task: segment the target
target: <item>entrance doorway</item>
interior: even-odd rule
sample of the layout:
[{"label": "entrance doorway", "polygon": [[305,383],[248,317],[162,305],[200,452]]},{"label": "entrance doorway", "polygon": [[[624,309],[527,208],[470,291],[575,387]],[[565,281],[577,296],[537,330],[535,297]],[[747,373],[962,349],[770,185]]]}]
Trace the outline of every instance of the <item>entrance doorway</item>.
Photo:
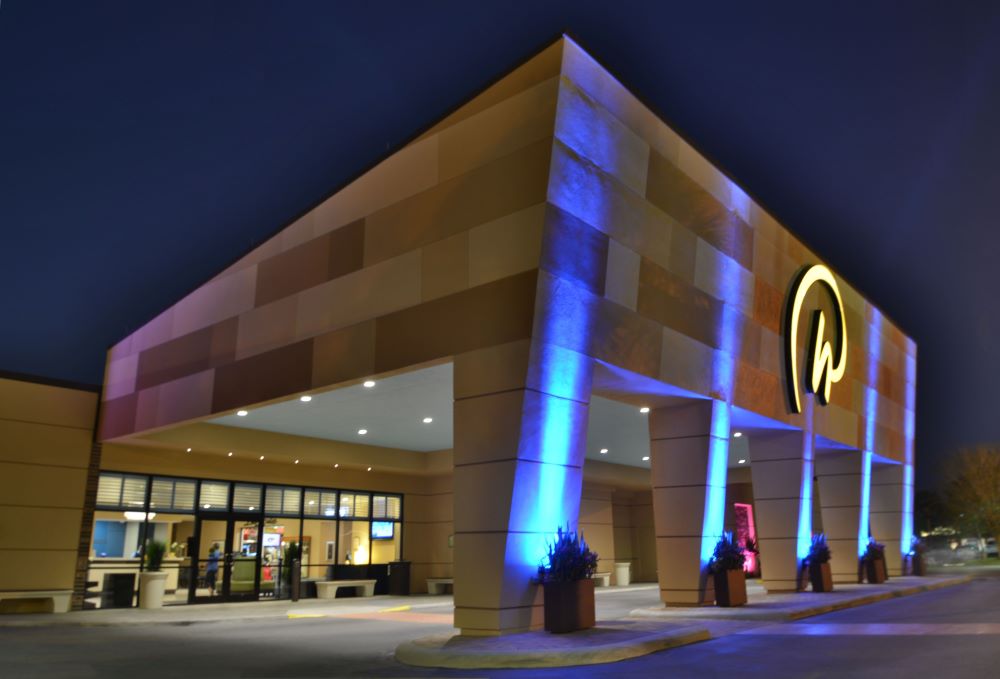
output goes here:
[{"label": "entrance doorway", "polygon": [[195,534],[192,539],[193,569],[189,590],[189,601],[193,603],[243,601],[256,600],[260,591],[261,571],[261,524],[260,515],[234,514],[203,516],[198,517]]}]

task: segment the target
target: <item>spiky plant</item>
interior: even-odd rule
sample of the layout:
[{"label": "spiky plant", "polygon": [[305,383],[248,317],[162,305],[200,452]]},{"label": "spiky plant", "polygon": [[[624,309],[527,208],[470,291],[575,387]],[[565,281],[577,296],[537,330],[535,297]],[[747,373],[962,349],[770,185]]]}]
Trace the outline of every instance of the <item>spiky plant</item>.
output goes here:
[{"label": "spiky plant", "polygon": [[538,570],[538,581],[543,582],[572,582],[590,578],[596,571],[598,559],[598,555],[589,548],[582,534],[558,526],[556,538],[548,547],[548,552]]}]

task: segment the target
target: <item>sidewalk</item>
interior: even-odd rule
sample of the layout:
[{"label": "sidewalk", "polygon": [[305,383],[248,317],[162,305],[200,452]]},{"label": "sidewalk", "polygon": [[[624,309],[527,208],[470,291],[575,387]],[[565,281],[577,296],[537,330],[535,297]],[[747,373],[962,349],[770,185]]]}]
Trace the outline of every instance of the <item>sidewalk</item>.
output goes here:
[{"label": "sidewalk", "polygon": [[92,627],[154,625],[186,625],[224,622],[327,617],[384,612],[394,610],[416,610],[441,607],[450,612],[453,606],[452,596],[447,595],[381,596],[332,599],[305,599],[294,603],[289,600],[166,606],[160,609],[146,610],[134,608],[98,609],[58,614],[22,614],[0,615],[0,628],[12,627],[77,626]]},{"label": "sidewalk", "polygon": [[[409,596],[393,596],[385,595],[331,599],[303,599],[297,602],[287,600],[167,606],[161,609],[147,610],[135,608],[101,609],[55,614],[16,614],[0,615],[0,627],[84,626],[88,627],[155,625],[185,625],[221,622],[316,618],[437,609],[450,615],[453,610],[453,595],[436,595],[418,594]],[[597,597],[650,590],[650,601],[655,601],[657,585],[650,583],[639,583],[626,587],[597,588]]]},{"label": "sidewalk", "polygon": [[774,594],[767,594],[762,586],[748,582],[748,604],[742,607],[726,608],[710,606],[696,608],[656,606],[632,610],[629,617],[637,618],[678,621],[685,620],[791,621],[852,607],[860,606],[891,598],[904,596],[969,582],[972,576],[930,576],[924,577],[904,576],[894,577],[881,585],[861,584],[836,584],[833,593],[814,593],[810,591]]}]

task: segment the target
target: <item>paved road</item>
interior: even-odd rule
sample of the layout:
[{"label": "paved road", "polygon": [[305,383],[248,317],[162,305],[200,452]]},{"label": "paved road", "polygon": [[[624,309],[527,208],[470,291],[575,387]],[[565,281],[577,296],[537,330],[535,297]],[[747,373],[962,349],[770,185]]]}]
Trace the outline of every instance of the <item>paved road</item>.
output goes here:
[{"label": "paved road", "polygon": [[[18,677],[319,677],[431,677],[551,677],[580,675],[607,677],[667,676],[674,677],[878,677],[995,677],[1000,663],[1000,578],[990,577],[964,585],[834,613],[791,624],[713,623],[714,640],[611,665],[540,671],[432,671],[398,665],[390,655],[397,642],[417,636],[450,632],[447,606],[414,610],[412,618],[387,615],[365,617],[224,622],[193,625],[96,628],[0,628],[0,675],[6,679]],[[599,600],[599,617],[616,617],[655,598],[655,589],[604,595]]]}]

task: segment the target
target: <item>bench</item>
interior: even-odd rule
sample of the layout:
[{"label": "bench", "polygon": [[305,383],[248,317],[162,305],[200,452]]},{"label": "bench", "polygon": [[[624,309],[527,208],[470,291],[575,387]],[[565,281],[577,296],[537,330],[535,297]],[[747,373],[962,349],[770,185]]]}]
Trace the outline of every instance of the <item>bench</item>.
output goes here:
[{"label": "bench", "polygon": [[427,584],[427,590],[429,594],[446,594],[449,586],[453,587],[454,583],[454,578],[427,578],[426,582]]},{"label": "bench", "polygon": [[348,588],[353,589],[361,596],[370,597],[374,595],[376,580],[373,579],[369,580],[341,580],[319,581],[315,582],[317,598],[324,599],[331,599],[336,598],[337,590],[341,588]]},{"label": "bench", "polygon": [[611,572],[597,572],[590,577],[595,580],[595,586],[606,587],[610,587]]},{"label": "bench", "polygon": [[72,590],[37,590],[35,591],[0,591],[0,613],[64,613],[69,612],[71,605]]}]

